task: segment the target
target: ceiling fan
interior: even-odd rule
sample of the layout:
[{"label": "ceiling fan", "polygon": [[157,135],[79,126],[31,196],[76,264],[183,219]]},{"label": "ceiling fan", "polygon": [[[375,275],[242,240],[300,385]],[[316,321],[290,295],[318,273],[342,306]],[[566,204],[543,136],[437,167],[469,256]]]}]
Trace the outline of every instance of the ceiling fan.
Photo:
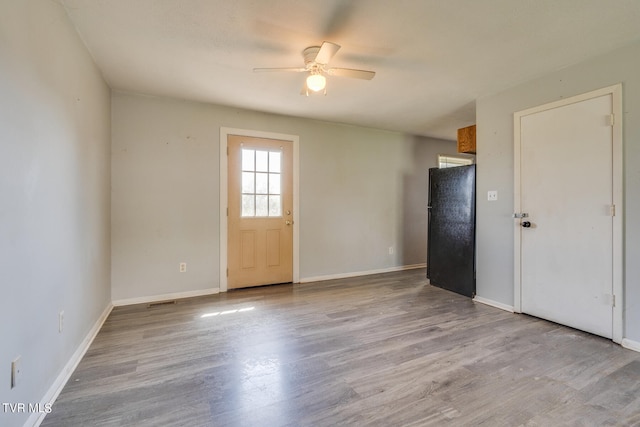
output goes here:
[{"label": "ceiling fan", "polygon": [[340,68],[328,67],[328,63],[341,47],[340,45],[330,42],[324,41],[321,46],[310,46],[303,50],[303,54],[305,67],[277,68],[254,68],[253,72],[269,72],[274,71],[297,72],[307,72],[308,74],[302,89],[301,94],[309,96],[309,91],[316,92],[324,91],[326,96],[326,79],[325,75],[347,77],[367,80],[371,80],[375,76],[375,72],[371,71],[346,68]]}]

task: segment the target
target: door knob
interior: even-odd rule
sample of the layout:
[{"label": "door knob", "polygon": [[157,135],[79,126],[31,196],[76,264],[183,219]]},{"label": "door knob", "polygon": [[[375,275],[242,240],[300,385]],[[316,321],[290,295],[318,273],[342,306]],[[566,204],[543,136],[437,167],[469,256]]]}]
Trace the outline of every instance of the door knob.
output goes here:
[{"label": "door knob", "polygon": [[294,222],[290,220],[286,220],[285,223],[285,224],[289,226],[290,225]]},{"label": "door knob", "polygon": [[531,223],[529,221],[525,221],[521,223],[521,226],[525,228],[529,228],[531,227]]}]

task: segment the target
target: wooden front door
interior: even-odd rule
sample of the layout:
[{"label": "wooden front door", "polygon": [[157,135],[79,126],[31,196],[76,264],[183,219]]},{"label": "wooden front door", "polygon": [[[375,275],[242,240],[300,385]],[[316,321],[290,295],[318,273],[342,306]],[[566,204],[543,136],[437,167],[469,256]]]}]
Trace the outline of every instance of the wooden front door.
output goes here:
[{"label": "wooden front door", "polygon": [[293,282],[293,149],[291,141],[228,135],[228,289]]}]

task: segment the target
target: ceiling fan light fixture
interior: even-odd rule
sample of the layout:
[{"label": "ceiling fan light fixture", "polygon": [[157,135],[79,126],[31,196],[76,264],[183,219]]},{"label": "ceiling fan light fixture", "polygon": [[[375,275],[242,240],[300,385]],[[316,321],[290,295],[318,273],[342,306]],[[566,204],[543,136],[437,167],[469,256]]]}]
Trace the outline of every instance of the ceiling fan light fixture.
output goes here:
[{"label": "ceiling fan light fixture", "polygon": [[326,96],[326,84],[327,76],[336,76],[367,80],[371,80],[375,75],[375,71],[362,70],[347,68],[341,68],[329,67],[329,62],[341,46],[330,42],[324,41],[321,46],[309,46],[302,51],[305,67],[267,68],[253,68],[254,72],[284,71],[306,73],[307,76],[300,94],[309,96],[312,93],[323,92]]},{"label": "ceiling fan light fixture", "polygon": [[320,91],[324,89],[326,85],[326,79],[323,75],[319,74],[313,74],[308,76],[306,80],[307,86],[312,91],[316,92]]}]

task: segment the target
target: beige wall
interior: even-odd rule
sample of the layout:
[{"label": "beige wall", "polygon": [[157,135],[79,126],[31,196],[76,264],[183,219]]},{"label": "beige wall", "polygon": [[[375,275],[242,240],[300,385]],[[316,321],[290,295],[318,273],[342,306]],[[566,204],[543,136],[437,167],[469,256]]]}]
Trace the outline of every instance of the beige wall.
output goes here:
[{"label": "beige wall", "polygon": [[[112,101],[113,128],[112,163],[112,288],[114,300],[118,301],[166,294],[194,292],[219,288],[219,127],[227,127],[296,135],[300,136],[300,279],[370,271],[421,263],[426,260],[426,219],[427,169],[436,165],[437,154],[454,154],[457,146],[453,142],[408,136],[398,133],[261,113],[220,106],[120,93],[114,93]],[[178,273],[180,261],[188,262],[188,273]],[[390,246],[394,246],[394,255],[387,253]]]},{"label": "beige wall", "polygon": [[[0,195],[0,291],[0,403],[49,403],[44,400],[58,376],[110,304],[110,91],[61,7],[54,1],[23,0],[0,2]],[[25,413],[13,414],[0,409],[0,426],[22,426],[30,415]],[[10,361],[21,355],[22,377],[16,388],[10,389]],[[61,334],[58,330],[58,311],[64,311],[64,328]]]}]

